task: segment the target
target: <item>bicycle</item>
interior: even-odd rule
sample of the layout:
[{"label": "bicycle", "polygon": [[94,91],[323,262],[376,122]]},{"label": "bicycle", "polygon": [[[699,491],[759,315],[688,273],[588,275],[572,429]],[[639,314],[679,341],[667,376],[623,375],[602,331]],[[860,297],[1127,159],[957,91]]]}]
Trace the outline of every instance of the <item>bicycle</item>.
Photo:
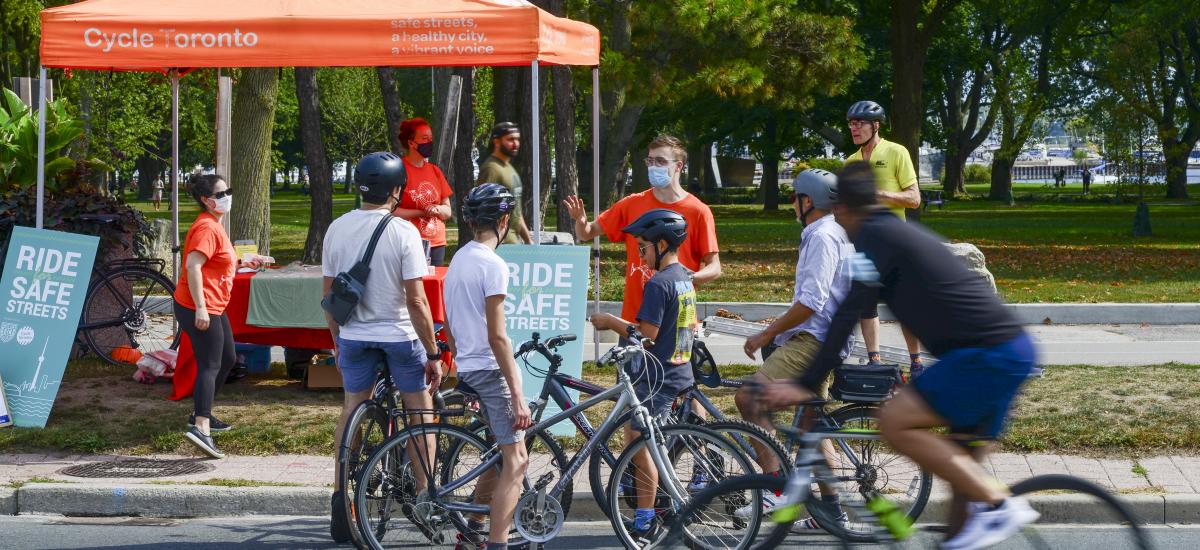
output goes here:
[{"label": "bicycle", "polygon": [[[474,484],[485,471],[498,469],[501,456],[497,449],[462,427],[444,423],[410,426],[392,437],[370,456],[359,477],[357,494],[358,526],[371,548],[377,549],[396,544],[445,545],[452,543],[456,534],[472,534],[466,524],[466,514],[488,514],[489,505],[474,503]],[[659,489],[667,494],[669,507],[658,511],[664,526],[686,501],[688,492],[668,457],[668,449],[690,452],[693,460],[703,465],[711,480],[724,479],[733,466],[743,473],[749,471],[749,460],[718,434],[698,426],[677,425],[661,426],[638,401],[630,376],[621,367],[616,385],[541,421],[526,431],[527,435],[536,434],[615,397],[617,404],[598,428],[598,433],[609,433],[622,423],[620,418],[629,412],[647,429],[618,457],[613,478],[632,468],[632,459],[645,447],[660,475]],[[531,482],[528,475],[514,514],[512,542],[518,545],[541,544],[554,538],[561,530],[567,514],[560,502],[574,476],[603,440],[592,436],[559,473],[549,472]],[[639,344],[612,347],[599,363],[628,366],[637,357],[648,355],[637,332],[631,333],[631,340]],[[624,521],[633,515],[620,514],[619,494],[608,491],[612,525],[626,548],[640,548]],[[418,529],[391,528],[397,511]],[[424,476],[425,491],[417,492],[417,475]],[[455,449],[453,460],[447,460],[441,449]]]},{"label": "bicycle", "polygon": [[[888,544],[893,547],[927,548],[937,544],[927,533],[919,533],[913,526],[913,518],[906,515],[885,490],[861,490],[858,499],[843,499],[839,506],[819,500],[812,488],[814,483],[837,484],[846,480],[830,468],[820,448],[823,441],[873,441],[881,438],[876,431],[816,428],[804,433],[789,426],[776,426],[800,447],[800,452],[791,473],[786,477],[757,474],[728,479],[697,494],[679,514],[666,539],[667,547],[676,546],[683,540],[702,539],[712,547],[738,550],[786,548],[810,545],[813,541],[807,537],[788,537],[795,521],[805,510],[846,548],[852,543]],[[1115,523],[1122,524],[1116,548],[1150,549],[1151,544],[1135,515],[1120,499],[1090,482],[1064,475],[1044,475],[1030,478],[1009,487],[1013,494],[1018,496],[1047,491],[1083,495],[1099,501]],[[740,525],[721,520],[720,513],[745,502],[754,513]],[[1042,536],[1045,523],[1027,525],[1022,534],[1033,548],[1050,548]],[[780,495],[784,501],[768,513],[762,511],[763,495]],[[835,519],[843,511],[852,518],[850,523],[842,524]],[[826,401],[813,399],[803,405],[822,408]],[[963,443],[971,446],[978,438],[964,438]]]},{"label": "bicycle", "polygon": [[[156,258],[129,258],[110,261],[94,268],[85,297],[80,322],[75,340],[80,351],[89,350],[105,362],[116,365],[126,365],[130,358],[126,355],[130,349],[143,353],[178,348],[180,334],[174,322],[173,301],[175,286],[162,272],[166,261]],[[79,218],[103,223],[111,223],[117,216],[84,214]]]}]

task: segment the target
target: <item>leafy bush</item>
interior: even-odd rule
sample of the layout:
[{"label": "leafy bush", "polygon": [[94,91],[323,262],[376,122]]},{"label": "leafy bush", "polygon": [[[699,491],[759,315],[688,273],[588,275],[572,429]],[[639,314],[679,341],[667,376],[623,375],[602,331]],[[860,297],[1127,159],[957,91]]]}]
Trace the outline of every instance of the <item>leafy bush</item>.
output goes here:
[{"label": "leafy bush", "polygon": [[[148,240],[152,234],[150,226],[141,212],[87,187],[79,187],[57,195],[46,194],[44,225],[46,229],[99,236],[98,263],[102,258],[146,255]],[[36,187],[27,186],[0,194],[0,258],[6,257],[13,226],[18,225],[32,227],[36,225]],[[80,218],[85,214],[93,215],[102,214],[115,218],[110,223]]]},{"label": "leafy bush", "polygon": [[[38,144],[38,118],[35,110],[25,106],[18,95],[6,88],[0,88],[3,96],[0,100],[0,192],[17,187],[36,184]],[[60,175],[77,169],[77,162],[67,156],[69,145],[83,135],[84,124],[69,114],[67,102],[62,99],[46,104],[45,162],[46,185],[49,190],[59,189],[62,179]],[[87,160],[85,164],[96,167],[104,166],[98,160]]]},{"label": "leafy bush", "polygon": [[965,168],[964,175],[965,183],[971,184],[978,183],[990,183],[991,179],[991,167],[979,164],[967,164]]},{"label": "leafy bush", "polygon": [[798,173],[806,169],[813,168],[822,169],[836,173],[844,166],[844,162],[840,159],[834,158],[813,158],[800,161],[796,164],[795,172]]}]

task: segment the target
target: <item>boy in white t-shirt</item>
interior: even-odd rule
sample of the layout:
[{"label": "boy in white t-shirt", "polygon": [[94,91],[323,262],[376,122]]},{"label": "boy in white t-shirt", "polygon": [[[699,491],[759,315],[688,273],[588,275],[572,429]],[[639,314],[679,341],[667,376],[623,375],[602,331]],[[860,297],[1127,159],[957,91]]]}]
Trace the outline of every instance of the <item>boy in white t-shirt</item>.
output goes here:
[{"label": "boy in white t-shirt", "polygon": [[[447,312],[446,333],[455,361],[461,391],[478,395],[481,410],[502,453],[502,468],[498,478],[492,469],[479,477],[475,493],[475,504],[490,504],[490,526],[486,550],[505,549],[516,502],[520,496],[527,463],[527,454],[523,441],[523,430],[531,425],[531,414],[522,392],[521,379],[507,334],[503,306],[507,293],[508,267],[495,251],[508,232],[510,216],[517,206],[514,196],[501,184],[485,183],[471,190],[463,202],[463,216],[474,232],[475,239],[458,250],[451,261],[445,281],[444,294],[454,298],[446,301]],[[484,549],[482,517],[470,517],[468,527],[473,532],[465,537],[460,534],[460,548],[465,544]]]}]

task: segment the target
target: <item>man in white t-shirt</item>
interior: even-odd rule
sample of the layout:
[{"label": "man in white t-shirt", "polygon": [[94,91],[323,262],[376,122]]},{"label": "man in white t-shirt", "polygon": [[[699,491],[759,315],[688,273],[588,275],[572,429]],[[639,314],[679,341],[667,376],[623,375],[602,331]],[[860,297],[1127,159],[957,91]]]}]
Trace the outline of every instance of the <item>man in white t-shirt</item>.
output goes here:
[{"label": "man in white t-shirt", "polygon": [[[354,177],[362,198],[362,206],[339,217],[328,228],[323,242],[322,263],[324,279],[324,294],[328,295],[334,278],[340,273],[349,271],[361,259],[376,228],[385,219],[389,220],[374,250],[364,292],[347,323],[339,326],[327,313],[327,323],[335,341],[337,361],[343,382],[344,406],[335,431],[335,449],[340,448],[345,423],[354,407],[370,397],[380,366],[386,365],[406,407],[412,409],[432,409],[432,394],[440,384],[442,373],[434,326],[422,280],[428,270],[419,233],[410,222],[392,216],[391,212],[402,195],[406,177],[402,160],[391,152],[376,152],[359,160]],[[338,543],[351,540],[341,487],[336,486],[337,475],[335,471],[335,490],[332,503],[331,535]],[[426,476],[416,475],[418,490],[424,488]],[[418,423],[430,419],[413,419]]]},{"label": "man in white t-shirt", "polygon": [[[527,453],[523,442],[523,430],[531,425],[531,413],[522,393],[522,381],[507,334],[503,307],[507,292],[508,272],[506,264],[494,251],[508,232],[511,213],[517,208],[516,197],[501,184],[485,183],[471,190],[463,202],[463,218],[471,227],[475,239],[459,249],[451,261],[445,282],[445,294],[455,298],[447,301],[447,336],[454,356],[460,391],[477,395],[483,416],[487,419],[491,433],[502,453],[502,469],[498,477],[492,469],[480,476],[475,489],[475,504],[490,504],[490,525],[486,545],[488,549],[506,547],[514,509],[521,492],[527,461]],[[483,548],[483,517],[474,515],[468,519],[469,534],[459,534],[459,548],[472,547]]]}]

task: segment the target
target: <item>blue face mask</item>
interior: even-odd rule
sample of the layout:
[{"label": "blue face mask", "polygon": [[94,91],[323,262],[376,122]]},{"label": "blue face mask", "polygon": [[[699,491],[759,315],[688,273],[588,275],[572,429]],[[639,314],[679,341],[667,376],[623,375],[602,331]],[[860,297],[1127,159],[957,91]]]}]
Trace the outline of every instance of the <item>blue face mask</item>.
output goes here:
[{"label": "blue face mask", "polygon": [[648,178],[651,185],[656,188],[664,188],[669,186],[671,182],[671,177],[670,168],[666,166],[650,166],[648,169]]}]

